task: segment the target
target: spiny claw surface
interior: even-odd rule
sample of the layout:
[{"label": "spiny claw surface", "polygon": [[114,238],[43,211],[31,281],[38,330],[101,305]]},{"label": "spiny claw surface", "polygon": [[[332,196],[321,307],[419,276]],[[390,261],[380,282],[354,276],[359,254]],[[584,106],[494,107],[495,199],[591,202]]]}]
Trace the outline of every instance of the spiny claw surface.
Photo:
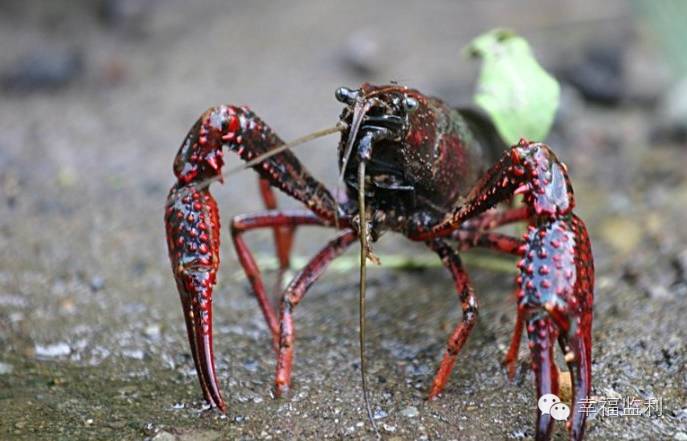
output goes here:
[{"label": "spiny claw surface", "polygon": [[178,185],[172,188],[167,202],[166,219],[169,252],[176,281],[181,300],[191,350],[205,399],[223,411],[226,407],[221,395],[215,371],[212,332],[212,292],[219,263],[219,221],[216,203],[207,190],[197,190],[192,186]]},{"label": "spiny claw surface", "polygon": [[[591,392],[591,311],[593,296],[593,269],[590,246],[585,227],[580,219],[572,215],[554,220],[550,220],[530,229],[526,236],[526,252],[519,266],[519,304],[527,313],[527,330],[532,359],[532,367],[536,378],[537,398],[549,393],[558,394],[558,370],[554,361],[554,345],[558,341],[571,374],[573,389],[572,407],[568,425],[571,440],[582,440],[586,415],[580,411],[581,405]],[[554,419],[538,410],[536,440],[550,440]]]}]

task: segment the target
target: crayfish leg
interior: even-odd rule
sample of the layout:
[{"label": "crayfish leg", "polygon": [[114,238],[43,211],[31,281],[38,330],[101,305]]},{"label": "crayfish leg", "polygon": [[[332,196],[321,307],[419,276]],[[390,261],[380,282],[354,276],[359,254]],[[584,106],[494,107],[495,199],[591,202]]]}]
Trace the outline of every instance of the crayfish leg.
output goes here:
[{"label": "crayfish leg", "polygon": [[449,271],[454,281],[455,288],[461,302],[462,316],[462,321],[457,324],[452,334],[449,338],[446,350],[432,384],[429,394],[428,399],[435,399],[444,389],[455,364],[458,354],[467,340],[476,323],[478,312],[478,304],[468,275],[463,266],[459,255],[444,241],[440,239],[436,239],[427,242],[430,248],[438,254],[443,264]]},{"label": "crayfish leg", "polygon": [[[278,296],[283,287],[284,276],[290,268],[290,258],[296,227],[287,225],[285,226],[274,226],[273,231],[275,250],[277,257],[279,266],[273,292],[274,297]],[[259,178],[259,186],[261,195],[265,208],[269,210],[276,210],[278,206],[277,199],[272,187],[267,179]]]},{"label": "crayfish leg", "polygon": [[506,368],[509,379],[513,381],[515,377],[517,366],[517,359],[520,346],[520,342],[522,337],[522,332],[525,325],[524,312],[521,308],[518,308],[516,320],[508,352],[504,358],[502,363]]}]

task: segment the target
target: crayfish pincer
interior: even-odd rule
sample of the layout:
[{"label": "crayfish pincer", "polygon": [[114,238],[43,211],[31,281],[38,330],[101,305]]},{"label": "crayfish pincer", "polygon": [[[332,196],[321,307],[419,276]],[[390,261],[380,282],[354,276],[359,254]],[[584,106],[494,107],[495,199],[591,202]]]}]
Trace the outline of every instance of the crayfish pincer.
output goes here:
[{"label": "crayfish pincer", "polygon": [[[459,353],[478,319],[478,301],[457,251],[473,247],[483,247],[520,257],[516,281],[517,316],[513,338],[504,363],[513,374],[522,332],[526,329],[538,397],[559,392],[558,370],[553,353],[558,342],[572,377],[573,405],[568,424],[572,440],[583,438],[586,415],[579,406],[591,395],[591,336],[594,272],[590,241],[583,221],[574,214],[575,199],[566,167],[547,145],[523,140],[496,156],[468,115],[416,90],[394,84],[381,86],[364,84],[358,89],[339,88],[335,97],[344,105],[339,124],[338,167],[347,198],[337,198],[307,171],[293,153],[265,123],[246,107],[220,106],[207,110],[189,131],[174,161],[175,184],[168,195],[165,217],[169,253],[183,309],[191,350],[205,399],[224,412],[226,408],[215,373],[212,336],[212,292],[219,264],[220,226],[217,205],[207,186],[222,177],[224,149],[235,153],[257,172],[266,211],[235,216],[230,223],[231,238],[240,261],[272,335],[277,357],[275,395],[284,395],[290,387],[295,339],[293,313],[311,285],[323,274],[327,266],[358,240],[361,245],[361,334],[364,330],[364,262],[374,256],[369,246],[386,232],[396,232],[413,241],[423,242],[439,256],[454,281],[462,309],[462,318],[449,338],[445,353],[428,394],[433,399],[443,391]],[[244,240],[246,231],[270,228],[274,233],[276,253],[282,270],[288,269],[293,233],[300,226],[317,226],[337,230],[337,235],[316,254],[282,291],[279,311],[273,310],[255,260]],[[275,204],[274,187],[302,202],[306,209],[281,211]],[[537,412],[536,439],[549,439],[554,424],[550,414]],[[524,222],[529,226],[523,237],[513,237],[493,230],[513,222]],[[505,204],[521,194],[522,205]]]}]

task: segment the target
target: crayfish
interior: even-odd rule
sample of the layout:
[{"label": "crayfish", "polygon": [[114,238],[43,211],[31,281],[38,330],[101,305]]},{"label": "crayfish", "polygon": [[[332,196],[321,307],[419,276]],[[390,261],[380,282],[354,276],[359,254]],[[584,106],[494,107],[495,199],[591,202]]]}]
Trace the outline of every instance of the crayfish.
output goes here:
[{"label": "crayfish", "polygon": [[[452,276],[462,309],[462,318],[449,338],[446,350],[431,386],[428,398],[435,398],[443,391],[459,353],[478,319],[478,302],[458,252],[473,247],[482,247],[520,257],[516,276],[517,316],[511,344],[504,361],[510,376],[514,374],[522,331],[526,330],[538,397],[559,392],[558,370],[554,355],[557,340],[572,377],[573,412],[567,424],[572,440],[583,438],[586,415],[579,406],[591,393],[591,336],[594,272],[590,241],[583,221],[573,213],[574,197],[567,169],[546,144],[524,140],[495,154],[483,125],[474,115],[449,107],[440,100],[396,84],[376,86],[365,83],[359,89],[339,88],[334,96],[344,105],[336,131],[342,132],[337,151],[340,181],[345,191],[336,197],[307,171],[288,146],[249,108],[229,105],[210,108],[194,124],[179,149],[173,168],[177,179],[168,196],[165,217],[169,253],[183,309],[190,346],[204,398],[222,411],[226,410],[215,373],[212,333],[212,292],[220,260],[220,222],[216,202],[207,188],[212,181],[223,180],[224,149],[235,153],[257,173],[266,211],[235,216],[230,223],[231,237],[240,262],[270,330],[277,356],[275,396],[286,395],[290,387],[295,338],[293,313],[311,285],[323,274],[328,265],[358,240],[361,247],[360,308],[361,368],[367,412],[371,415],[365,380],[364,335],[365,262],[375,257],[370,246],[389,230],[424,244],[436,253]],[[276,252],[281,270],[287,270],[294,231],[300,226],[318,226],[337,230],[339,234],[322,248],[283,290],[278,313],[272,308],[254,256],[244,241],[244,233],[258,229],[273,229]],[[305,204],[306,210],[278,210],[273,187]],[[536,439],[550,439],[553,423],[551,415],[537,411]],[[493,230],[518,221],[529,224],[523,237],[515,237]]]}]

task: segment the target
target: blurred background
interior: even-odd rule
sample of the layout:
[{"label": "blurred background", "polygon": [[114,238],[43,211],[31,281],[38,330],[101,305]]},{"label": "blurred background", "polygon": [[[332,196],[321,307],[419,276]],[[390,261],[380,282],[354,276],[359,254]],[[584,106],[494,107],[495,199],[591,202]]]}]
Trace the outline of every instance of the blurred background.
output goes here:
[{"label": "blurred background", "polygon": [[[509,27],[527,38],[541,63],[562,82],[562,101],[549,143],[571,169],[579,212],[591,231],[597,271],[594,335],[594,396],[662,398],[663,416],[607,417],[591,415],[587,439],[687,439],[687,228],[687,62],[684,1],[546,1],[322,2],[295,0],[288,3],[160,0],[2,1],[0,7],[0,439],[178,439],[366,439],[371,437],[362,406],[357,359],[357,270],[334,270],[315,285],[296,313],[298,333],[292,398],[276,401],[270,395],[274,366],[269,335],[224,234],[221,274],[215,296],[215,341],[220,381],[230,409],[226,416],[205,411],[186,341],[180,307],[167,256],[162,218],[165,195],[173,182],[172,161],[187,130],[207,107],[224,103],[250,105],[285,141],[334,124],[342,107],[332,96],[336,87],[397,81],[457,105],[470,102],[479,65],[461,55],[462,48],[477,35],[495,27]],[[531,439],[536,405],[525,345],[515,383],[508,381],[500,362],[509,342],[515,311],[511,272],[489,270],[468,262],[481,306],[480,319],[442,399],[429,403],[423,400],[459,310],[450,277],[439,266],[413,272],[370,269],[368,348],[373,407],[384,439]],[[253,172],[244,172],[213,188],[226,226],[233,215],[261,209]],[[298,147],[297,153],[315,176],[335,185],[335,136]],[[310,229],[297,237],[296,255],[305,258],[323,246],[330,233]],[[376,251],[410,256],[426,252],[423,247],[389,234]],[[259,256],[268,256],[272,249],[270,234],[253,234],[249,241]],[[474,253],[472,261],[501,259],[495,255]],[[556,436],[565,440],[562,423]]]}]

